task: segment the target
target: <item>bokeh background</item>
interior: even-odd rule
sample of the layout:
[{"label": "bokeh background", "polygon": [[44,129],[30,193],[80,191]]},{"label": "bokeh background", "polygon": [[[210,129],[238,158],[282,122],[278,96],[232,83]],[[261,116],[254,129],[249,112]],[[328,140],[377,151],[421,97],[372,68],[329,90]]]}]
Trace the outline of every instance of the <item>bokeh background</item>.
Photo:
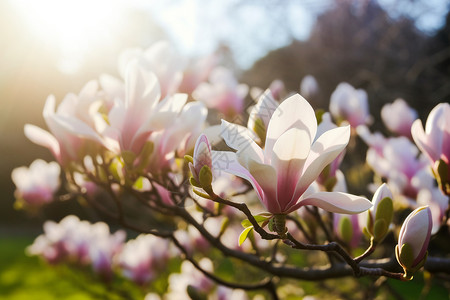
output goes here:
[{"label": "bokeh background", "polygon": [[183,56],[196,57],[215,52],[221,55],[221,63],[234,70],[241,82],[264,89],[275,79],[283,80],[288,90],[298,91],[301,78],[310,73],[319,81],[320,94],[311,100],[313,107],[327,109],[330,95],[339,82],[346,81],[358,88],[365,88],[369,94],[370,109],[375,121],[374,128],[382,130],[379,113],[382,105],[402,97],[424,118],[438,102],[450,102],[450,3],[445,0],[231,0],[224,1],[198,0],[137,1],[101,0],[0,0],[0,234],[4,237],[23,235],[37,236],[44,219],[59,219],[68,213],[87,214],[77,203],[55,203],[44,209],[41,215],[31,215],[14,209],[14,187],[10,175],[13,168],[29,164],[39,156],[48,161],[53,159],[48,151],[28,141],[23,134],[23,124],[30,123],[46,128],[41,112],[46,98],[53,93],[59,101],[69,92],[78,93],[85,82],[107,72],[118,77],[117,58],[121,51],[131,47],[147,47],[157,40],[169,39]]}]

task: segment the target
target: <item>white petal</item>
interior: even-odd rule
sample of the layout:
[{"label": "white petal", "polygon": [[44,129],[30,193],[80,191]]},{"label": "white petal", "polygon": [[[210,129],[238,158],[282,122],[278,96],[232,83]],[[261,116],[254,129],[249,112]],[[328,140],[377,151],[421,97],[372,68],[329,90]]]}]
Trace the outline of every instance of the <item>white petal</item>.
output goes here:
[{"label": "white petal", "polygon": [[328,131],[321,135],[312,145],[311,150],[304,167],[302,176],[301,176],[296,188],[294,198],[299,198],[309,185],[319,176],[323,169],[335,159],[343,150],[349,141],[350,135],[350,126],[343,127],[339,127]]},{"label": "white petal", "polygon": [[131,62],[127,67],[127,74],[125,82],[126,100],[126,104],[127,108],[133,107],[134,113],[148,115],[157,103],[161,94],[158,80],[154,73],[145,70],[138,66],[137,62]]},{"label": "white petal", "polygon": [[252,159],[260,163],[264,162],[263,161],[263,152],[261,148],[256,144],[252,138],[254,134],[247,128],[243,126],[238,125],[222,120],[221,128],[222,128],[221,136],[229,147],[238,151],[242,155],[247,157],[247,159]]},{"label": "white petal", "polygon": [[319,192],[310,195],[306,198],[299,200],[299,206],[310,205],[316,206],[330,212],[336,213],[351,214],[357,214],[365,211],[372,207],[371,202],[367,199],[363,197],[349,194],[345,193],[335,192]]},{"label": "white petal", "polygon": [[60,160],[60,147],[58,142],[55,137],[48,132],[34,125],[26,124],[24,130],[25,136],[33,142],[41,146],[46,147],[52,152],[56,159]]},{"label": "white petal", "polygon": [[286,131],[291,128],[297,128],[305,130],[310,134],[310,140],[313,140],[316,135],[317,127],[317,122],[314,111],[310,104],[300,95],[297,94],[290,97],[280,104],[271,117],[267,131],[267,134],[265,148],[265,157],[271,157],[273,147],[277,139]]}]

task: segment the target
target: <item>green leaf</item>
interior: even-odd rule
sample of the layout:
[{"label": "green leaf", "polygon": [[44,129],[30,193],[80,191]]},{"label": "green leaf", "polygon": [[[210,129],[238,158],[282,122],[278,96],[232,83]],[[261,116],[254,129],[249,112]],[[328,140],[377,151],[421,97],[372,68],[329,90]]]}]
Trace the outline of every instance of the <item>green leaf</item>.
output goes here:
[{"label": "green leaf", "polygon": [[406,243],[401,246],[401,249],[399,253],[399,257],[400,261],[399,262],[404,268],[409,269],[410,269],[414,261],[414,257],[413,250],[411,245],[407,243]]},{"label": "green leaf", "polygon": [[[254,217],[257,223],[264,223],[262,222],[266,221],[272,217],[272,215],[270,214],[258,214],[260,215],[255,215]],[[248,219],[246,219],[242,221],[241,224],[244,228],[246,228],[253,225],[251,223]]]},{"label": "green leaf", "polygon": [[189,155],[185,155],[184,157],[185,161],[192,163],[193,163],[193,157]]},{"label": "green leaf", "polygon": [[384,219],[380,219],[375,221],[373,232],[374,241],[377,242],[381,242],[385,236],[388,230],[388,225]]},{"label": "green leaf", "polygon": [[241,233],[239,237],[239,245],[240,247],[247,238],[249,234],[253,229],[253,226],[251,226],[246,228],[241,232]]},{"label": "green leaf", "polygon": [[201,186],[194,177],[190,177],[189,181],[192,186],[196,187],[201,188]]},{"label": "green leaf", "polygon": [[203,198],[210,199],[212,198],[207,194],[200,191],[196,189],[193,189],[193,192],[199,196]]},{"label": "green leaf", "polygon": [[206,187],[210,187],[213,179],[212,172],[209,166],[204,165],[201,169],[199,173],[198,179],[201,186],[205,188]]},{"label": "green leaf", "polygon": [[388,226],[391,222],[393,217],[393,202],[391,198],[387,197],[386,197],[382,199],[378,205],[375,217],[375,221],[381,219],[385,220]]},{"label": "green leaf", "polygon": [[352,239],[353,234],[353,230],[351,222],[349,218],[348,217],[344,217],[340,219],[339,226],[339,230],[342,238],[344,242],[349,243]]},{"label": "green leaf", "polygon": [[195,287],[191,285],[188,285],[187,288],[187,293],[190,298],[190,299],[195,300],[207,300],[207,295],[205,294]]},{"label": "green leaf", "polygon": [[138,190],[141,190],[143,187],[143,181],[144,177],[141,176],[134,182],[133,187],[134,188]]}]

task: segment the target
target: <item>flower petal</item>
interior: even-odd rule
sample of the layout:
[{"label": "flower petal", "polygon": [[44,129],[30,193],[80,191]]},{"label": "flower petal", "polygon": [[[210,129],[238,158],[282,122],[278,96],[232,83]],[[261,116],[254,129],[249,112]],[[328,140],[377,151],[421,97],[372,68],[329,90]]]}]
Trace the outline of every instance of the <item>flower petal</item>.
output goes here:
[{"label": "flower petal", "polygon": [[301,173],[302,169],[310,151],[311,141],[307,131],[295,128],[291,128],[280,136],[273,147],[273,152],[271,164],[276,170],[277,178],[277,197],[282,210],[287,209],[292,201],[296,201],[298,199],[293,199],[294,192]]},{"label": "flower petal", "polygon": [[317,178],[325,167],[329,164],[341,153],[348,143],[350,136],[350,126],[346,126],[344,127],[340,127],[327,131],[323,134],[312,144],[310,153],[304,166],[302,174],[299,180],[293,198],[298,199],[312,182],[317,179]]},{"label": "flower petal", "polygon": [[297,128],[306,130],[309,134],[311,140],[313,140],[316,135],[317,127],[317,122],[314,111],[310,104],[300,95],[297,94],[290,97],[280,104],[271,117],[267,131],[265,150],[265,157],[271,157],[273,148],[276,141],[284,132],[291,128]]},{"label": "flower petal", "polygon": [[[255,143],[253,138],[254,134],[247,128],[243,126],[238,125],[222,120],[221,127],[222,128],[221,135],[224,140],[229,147],[234,149],[238,151],[242,155],[250,159],[250,158],[258,162],[263,163],[263,152],[261,148]],[[246,165],[243,166],[246,167]]]},{"label": "flower petal", "polygon": [[276,170],[272,166],[257,162],[253,159],[247,160],[248,166],[248,170],[253,177],[257,182],[263,191],[264,195],[261,199],[262,202],[266,207],[268,211],[274,214],[284,212],[278,201],[277,194],[277,177]]},{"label": "flower petal", "polygon": [[239,164],[238,159],[236,153],[225,151],[212,151],[212,166],[213,171],[217,176],[214,177],[217,178],[220,176],[220,172],[224,172],[229,173],[242,178],[246,180],[251,183],[257,194],[257,195],[261,201],[264,195],[260,185],[255,179],[249,171]]},{"label": "flower petal", "polygon": [[372,207],[372,203],[367,199],[363,197],[339,192],[317,192],[310,195],[302,199],[297,203],[298,207],[306,205],[311,205],[316,206],[330,212],[336,213],[351,214],[357,214],[366,211]]},{"label": "flower petal", "polygon": [[33,142],[41,146],[46,147],[50,150],[56,159],[61,163],[61,158],[60,147],[58,142],[55,137],[48,132],[34,125],[26,124],[24,130],[25,136]]}]

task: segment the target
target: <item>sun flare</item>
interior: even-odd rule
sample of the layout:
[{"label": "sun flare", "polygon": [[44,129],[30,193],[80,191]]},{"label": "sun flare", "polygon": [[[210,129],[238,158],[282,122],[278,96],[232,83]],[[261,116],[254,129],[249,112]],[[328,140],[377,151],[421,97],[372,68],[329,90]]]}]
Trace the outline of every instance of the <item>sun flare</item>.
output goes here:
[{"label": "sun flare", "polygon": [[114,41],[114,28],[117,28],[120,8],[118,1],[96,0],[92,1],[86,0],[42,0],[38,1],[30,0],[15,0],[11,3],[16,7],[19,17],[22,18],[29,32],[42,43],[49,47],[56,47],[61,55],[58,66],[61,71],[68,73],[76,72],[80,66],[83,59],[87,52],[93,49],[101,49]]}]

